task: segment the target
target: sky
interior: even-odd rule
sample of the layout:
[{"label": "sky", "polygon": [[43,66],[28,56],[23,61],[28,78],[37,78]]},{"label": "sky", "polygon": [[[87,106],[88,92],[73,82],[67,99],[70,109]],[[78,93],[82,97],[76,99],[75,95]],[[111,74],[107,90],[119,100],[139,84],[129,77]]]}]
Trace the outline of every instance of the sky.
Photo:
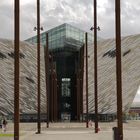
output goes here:
[{"label": "sky", "polygon": [[[86,31],[90,32],[90,28],[93,24],[93,0],[40,0],[41,6],[41,25],[44,29],[44,31],[45,31],[63,23],[68,23],[80,28]],[[140,16],[139,18],[140,10],[140,0],[121,0],[121,14],[122,36],[125,36],[133,34],[140,34]],[[115,0],[97,0],[97,7],[98,19],[97,23],[99,27],[100,25],[101,30],[102,31],[98,32],[98,37],[99,36],[103,38],[113,38],[115,35]],[[24,40],[37,34],[33,31],[33,29],[36,25],[36,1],[38,0],[20,0],[20,35],[21,40]],[[4,38],[13,39],[14,37],[14,0],[0,0],[0,38]],[[138,92],[136,100],[140,101],[140,92]]]},{"label": "sky", "polygon": [[137,92],[137,93],[134,99],[134,102],[140,102],[140,85]]},{"label": "sky", "polygon": [[[41,6],[41,26],[43,26],[44,30],[47,30],[56,26],[64,23],[68,23],[80,28],[86,31],[90,32],[90,28],[93,24],[93,0],[40,0]],[[139,16],[138,16],[140,12],[140,1],[138,0],[121,0],[122,33],[122,36],[124,36],[132,34],[139,34],[140,32],[140,25],[139,27],[140,20]],[[114,5],[115,0],[97,0],[98,26],[100,26],[101,30],[97,35],[103,38],[113,38],[115,34],[114,35],[115,27],[115,3]],[[27,39],[28,38],[36,34],[37,33],[33,31],[33,29],[36,25],[36,0],[20,0],[20,5],[21,3],[20,10],[20,18],[21,40]],[[0,34],[0,38],[6,38],[13,39],[14,33],[14,0],[0,0],[0,21],[1,19],[0,26],[1,30]]]}]

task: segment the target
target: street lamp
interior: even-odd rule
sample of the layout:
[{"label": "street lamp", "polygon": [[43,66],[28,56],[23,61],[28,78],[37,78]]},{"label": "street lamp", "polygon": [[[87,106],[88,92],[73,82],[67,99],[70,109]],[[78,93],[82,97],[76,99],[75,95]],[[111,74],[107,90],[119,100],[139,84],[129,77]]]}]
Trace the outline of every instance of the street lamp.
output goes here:
[{"label": "street lamp", "polygon": [[37,125],[37,130],[36,134],[40,134],[41,132],[41,126],[40,111],[41,113],[40,109],[41,111],[40,104],[40,95],[41,97],[40,92],[40,29],[44,29],[42,28],[40,28],[40,0],[37,0],[37,29],[35,26],[34,30],[37,30],[37,95],[38,99],[37,97],[38,109],[37,107],[38,116],[37,114],[38,119],[37,122],[38,120]]},{"label": "street lamp", "polygon": [[88,108],[88,34],[86,31],[85,36],[85,48],[86,62],[86,127],[88,128],[89,127],[88,124],[88,119],[89,115]]},{"label": "street lamp", "polygon": [[14,43],[15,47],[14,50],[15,54],[14,71],[14,140],[19,140],[19,119],[20,121],[19,112],[19,53],[20,37],[20,2],[19,0],[15,0],[14,6],[15,10],[14,18],[15,22],[14,24],[15,28],[14,37],[15,38]]},{"label": "street lamp", "polygon": [[100,30],[100,27],[97,27],[97,0],[94,0],[94,27],[90,28],[93,30],[94,28],[94,91],[95,105],[95,133],[98,133],[98,77],[97,73],[98,75],[97,70],[97,29]]},{"label": "street lamp", "polygon": [[50,100],[49,95],[49,88],[50,90],[49,85],[49,55],[48,44],[49,46],[48,37],[48,33],[46,33],[46,47],[44,47],[45,52],[44,50],[45,62],[45,68],[46,82],[46,108],[47,118],[47,122],[46,127],[49,128],[49,98]]},{"label": "street lamp", "polygon": [[120,5],[120,0],[115,0],[115,9],[116,13],[115,11],[116,17],[116,72],[117,82],[116,80],[117,87],[116,85],[117,89],[117,117],[118,133],[118,140],[123,140],[123,122],[122,107],[122,76],[121,61],[121,20]]},{"label": "street lamp", "polygon": [[[99,26],[98,25],[97,29],[99,32],[101,30]],[[90,29],[92,32],[94,29],[93,25]]]}]

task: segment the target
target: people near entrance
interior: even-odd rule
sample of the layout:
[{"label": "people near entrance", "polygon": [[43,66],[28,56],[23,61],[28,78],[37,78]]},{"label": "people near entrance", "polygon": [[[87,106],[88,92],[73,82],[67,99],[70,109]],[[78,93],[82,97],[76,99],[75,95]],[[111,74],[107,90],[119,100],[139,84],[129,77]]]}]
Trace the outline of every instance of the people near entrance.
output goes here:
[{"label": "people near entrance", "polygon": [[89,127],[92,127],[93,125],[93,121],[91,120],[89,120]]},{"label": "people near entrance", "polygon": [[3,132],[7,132],[6,131],[7,122],[5,118],[2,120],[2,128]]},{"label": "people near entrance", "polygon": [[0,114],[0,129],[2,129],[2,116]]},{"label": "people near entrance", "polygon": [[[93,123],[94,123],[90,118],[88,125],[89,123],[89,127],[94,127]],[[101,131],[101,129],[99,125],[98,127],[98,131]]]}]

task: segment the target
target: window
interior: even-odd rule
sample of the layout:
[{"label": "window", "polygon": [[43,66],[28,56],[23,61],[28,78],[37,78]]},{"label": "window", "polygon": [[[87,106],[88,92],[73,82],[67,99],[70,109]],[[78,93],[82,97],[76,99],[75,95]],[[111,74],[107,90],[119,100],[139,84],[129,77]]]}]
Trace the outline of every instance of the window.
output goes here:
[{"label": "window", "polygon": [[71,96],[70,83],[71,82],[70,78],[62,78],[62,86],[61,84],[62,88],[61,87],[62,92],[60,93],[62,93],[62,97],[70,97]]},{"label": "window", "polygon": [[5,57],[6,59],[6,55],[4,55],[4,54],[0,52],[0,58],[4,59]]}]

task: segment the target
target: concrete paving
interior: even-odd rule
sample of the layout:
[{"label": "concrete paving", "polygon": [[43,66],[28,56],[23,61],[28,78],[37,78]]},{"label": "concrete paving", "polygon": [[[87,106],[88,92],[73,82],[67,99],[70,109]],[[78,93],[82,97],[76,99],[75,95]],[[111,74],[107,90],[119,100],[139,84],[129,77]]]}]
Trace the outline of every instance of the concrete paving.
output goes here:
[{"label": "concrete paving", "polygon": [[[112,127],[116,126],[116,122],[112,122],[114,123],[100,123],[101,131],[97,134],[94,133],[94,129],[93,127],[87,128],[85,128],[85,123],[52,123],[50,124],[50,128],[46,128],[46,124],[44,122],[42,125],[42,129],[41,134],[35,134],[36,130],[36,123],[20,124],[20,140],[113,140],[113,136]],[[124,126],[124,140],[140,140],[140,121],[130,121],[129,123],[125,123]],[[9,124],[8,128],[6,133],[13,133],[13,124]],[[0,137],[0,140],[13,140],[13,137]]]},{"label": "concrete paving", "polygon": [[[58,131],[44,131],[40,134],[34,134],[34,132],[21,138],[21,140],[113,140],[113,135],[112,131],[102,131],[97,134],[96,135],[93,131],[89,130],[84,131],[82,130],[78,130],[74,131],[70,130],[65,131],[61,130],[56,130]],[[139,140],[140,138],[140,131],[124,131],[124,140]]]}]

